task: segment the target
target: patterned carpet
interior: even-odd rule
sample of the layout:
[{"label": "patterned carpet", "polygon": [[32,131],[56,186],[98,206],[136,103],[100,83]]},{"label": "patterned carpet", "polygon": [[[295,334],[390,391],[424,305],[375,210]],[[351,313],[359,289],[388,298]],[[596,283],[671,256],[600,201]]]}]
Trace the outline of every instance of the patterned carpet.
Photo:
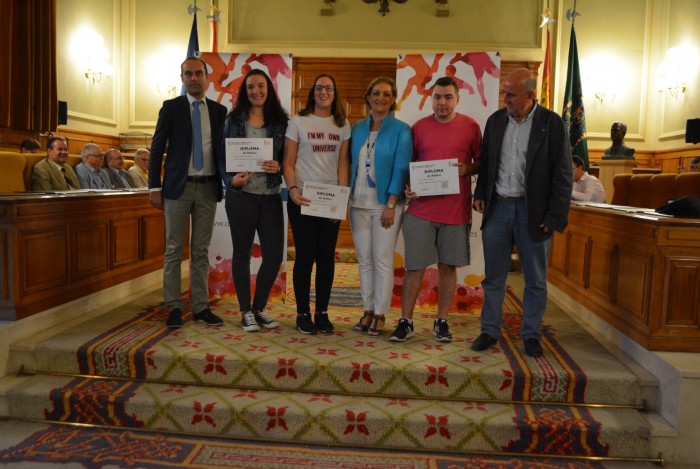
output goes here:
[{"label": "patterned carpet", "polygon": [[[212,309],[226,321],[222,327],[194,323],[185,314],[185,327],[172,331],[163,326],[167,312],[162,302],[139,308],[127,305],[33,345],[32,358],[37,375],[27,378],[6,393],[12,418],[84,423],[231,438],[380,449],[467,452],[504,452],[516,454],[579,455],[607,457],[644,457],[649,453],[645,421],[635,409],[579,407],[584,402],[626,406],[639,404],[641,392],[638,379],[563,314],[551,314],[543,328],[545,355],[537,360],[524,355],[518,335],[522,307],[517,292],[510,288],[504,308],[504,337],[496,348],[480,354],[467,348],[479,331],[478,312],[451,312],[450,325],[455,341],[448,344],[436,343],[430,333],[434,312],[419,308],[415,314],[416,337],[400,345],[351,331],[362,308],[342,305],[357,299],[355,267],[340,266],[335,284],[344,295],[336,295],[330,315],[337,329],[333,334],[306,336],[296,332],[294,304],[271,303],[267,313],[281,324],[278,329],[245,334],[240,327],[240,313],[228,302],[213,303]],[[570,467],[546,461],[540,466],[493,465],[497,467]],[[392,330],[400,312],[393,309],[386,326]],[[55,373],[78,374],[85,377],[59,376]]]},{"label": "patterned carpet", "polygon": [[597,462],[473,455],[465,456],[409,452],[334,448],[306,445],[241,442],[218,439],[202,439],[180,436],[154,435],[135,432],[56,426],[52,426],[47,429],[39,431],[16,446],[0,452],[0,464],[21,462],[27,465],[34,463],[78,463],[87,468],[133,468],[154,469],[177,468],[226,468],[327,469],[573,469],[603,469],[603,465]]}]

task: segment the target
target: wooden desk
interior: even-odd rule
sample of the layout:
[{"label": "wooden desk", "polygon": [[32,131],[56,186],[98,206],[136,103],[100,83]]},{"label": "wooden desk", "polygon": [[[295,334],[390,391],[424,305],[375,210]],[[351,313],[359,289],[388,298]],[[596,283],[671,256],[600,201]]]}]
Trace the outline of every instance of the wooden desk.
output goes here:
[{"label": "wooden desk", "polygon": [[677,219],[630,213],[616,210],[577,206],[572,206],[567,229],[553,237],[548,278],[551,283],[635,341],[650,350],[667,351],[700,352],[700,219]]},{"label": "wooden desk", "polygon": [[165,244],[163,212],[150,207],[148,192],[114,192],[110,193],[85,193],[65,195],[20,195],[0,196],[0,320],[17,320],[162,268]]}]

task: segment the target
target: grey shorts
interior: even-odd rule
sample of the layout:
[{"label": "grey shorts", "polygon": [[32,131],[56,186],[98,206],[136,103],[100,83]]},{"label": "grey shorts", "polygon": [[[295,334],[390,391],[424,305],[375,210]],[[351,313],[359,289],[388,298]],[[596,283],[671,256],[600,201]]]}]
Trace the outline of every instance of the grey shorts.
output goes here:
[{"label": "grey shorts", "polygon": [[469,234],[472,225],[453,225],[431,222],[406,213],[404,216],[402,230],[404,241],[404,261],[406,270],[420,270],[438,262],[442,264],[454,266],[465,266],[470,264]]}]

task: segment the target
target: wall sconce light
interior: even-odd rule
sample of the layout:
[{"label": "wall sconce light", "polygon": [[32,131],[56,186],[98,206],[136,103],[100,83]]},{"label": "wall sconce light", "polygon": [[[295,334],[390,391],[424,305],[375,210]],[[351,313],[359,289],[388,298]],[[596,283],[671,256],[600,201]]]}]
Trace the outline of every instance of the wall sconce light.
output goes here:
[{"label": "wall sconce light", "polygon": [[613,92],[602,90],[598,91],[597,90],[594,94],[596,99],[600,102],[601,105],[604,105],[605,102],[610,103],[614,101],[617,95]]},{"label": "wall sconce light", "polygon": [[110,53],[104,45],[104,38],[89,27],[85,27],[77,30],[72,39],[71,46],[71,56],[82,63],[82,68],[85,78],[93,84],[106,82],[108,77],[113,76],[113,68],[109,61]]},{"label": "wall sconce light", "polygon": [[696,53],[688,47],[672,47],[667,51],[665,60],[660,64],[658,74],[658,91],[661,92],[667,91],[676,100],[680,94],[685,93],[687,86],[687,78],[690,74],[691,69],[697,60]]},{"label": "wall sconce light", "polygon": [[[370,4],[379,3],[381,7],[377,10],[382,16],[386,16],[390,11],[389,6],[390,0],[363,0],[365,4]],[[407,2],[407,0],[393,0],[394,2],[399,4],[403,4]]]},{"label": "wall sconce light", "polygon": [[85,77],[89,80],[91,80],[93,85],[96,83],[101,83],[106,80],[107,77],[111,77],[113,74],[113,69],[111,65],[107,63],[95,61],[88,60],[88,65],[85,71]]},{"label": "wall sconce light", "polygon": [[630,73],[629,69],[624,58],[610,53],[596,53],[582,62],[581,70],[587,70],[583,77],[585,82],[585,89],[593,90],[593,94],[595,98],[601,106],[614,102],[618,95],[624,97],[626,91],[619,85]]},{"label": "wall sconce light", "polygon": [[160,83],[156,85],[159,94],[164,95],[168,97],[174,97],[177,90],[178,86],[174,84]]},{"label": "wall sconce light", "polygon": [[450,12],[448,4],[448,0],[435,0],[437,5],[437,8],[435,12],[435,16],[438,17],[449,17]]},{"label": "wall sconce light", "polygon": [[322,0],[321,4],[320,15],[323,16],[334,16],[335,13],[334,8],[334,4],[336,0]]}]

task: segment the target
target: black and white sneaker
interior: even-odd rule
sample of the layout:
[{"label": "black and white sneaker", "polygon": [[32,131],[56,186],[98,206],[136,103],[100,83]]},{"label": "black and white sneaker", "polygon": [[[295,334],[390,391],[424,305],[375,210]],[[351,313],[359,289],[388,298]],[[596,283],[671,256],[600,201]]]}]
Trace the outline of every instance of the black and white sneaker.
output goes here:
[{"label": "black and white sneaker", "polygon": [[405,340],[414,336],[414,327],[412,322],[405,318],[401,318],[396,328],[389,338],[389,341],[398,342],[404,342]]},{"label": "black and white sneaker", "polygon": [[447,321],[444,319],[436,319],[434,323],[433,332],[435,339],[439,342],[451,342],[452,338]]},{"label": "black and white sneaker", "polygon": [[314,322],[315,320],[316,328],[317,330],[323,333],[331,333],[334,331],[334,327],[330,321],[328,317],[328,313],[324,311],[325,312],[321,312],[315,313]]},{"label": "black and white sneaker", "polygon": [[243,330],[247,332],[252,332],[261,330],[253,313],[251,311],[243,312],[241,321]]},{"label": "black and white sneaker", "polygon": [[309,335],[313,335],[317,334],[317,329],[313,322],[311,318],[311,313],[304,313],[302,314],[297,314],[296,325],[297,323],[297,328],[301,333]]},{"label": "black and white sneaker", "polygon": [[268,329],[273,329],[279,326],[275,321],[268,317],[265,311],[257,311],[253,312],[256,323],[260,326],[264,327]]}]

